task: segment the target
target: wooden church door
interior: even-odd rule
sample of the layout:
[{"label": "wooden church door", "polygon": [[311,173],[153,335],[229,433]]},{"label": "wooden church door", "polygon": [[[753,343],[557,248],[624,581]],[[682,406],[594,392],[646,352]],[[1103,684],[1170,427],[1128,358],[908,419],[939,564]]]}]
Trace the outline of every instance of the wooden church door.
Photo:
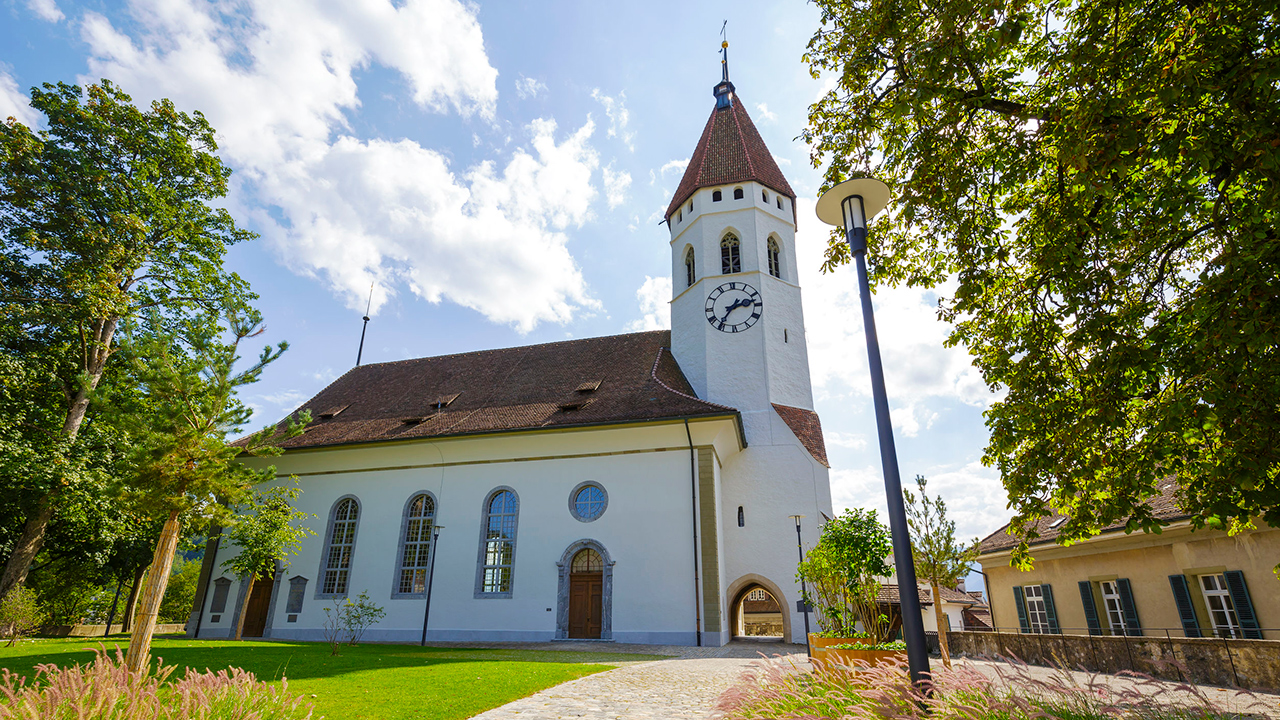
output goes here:
[{"label": "wooden church door", "polygon": [[243,631],[242,636],[247,637],[263,637],[269,610],[271,595],[274,583],[272,578],[266,577],[260,577],[255,579],[250,592]]},{"label": "wooden church door", "polygon": [[571,563],[569,590],[569,619],[568,638],[597,639],[601,637],[603,608],[603,563],[598,553],[590,549],[584,549],[575,555]]}]

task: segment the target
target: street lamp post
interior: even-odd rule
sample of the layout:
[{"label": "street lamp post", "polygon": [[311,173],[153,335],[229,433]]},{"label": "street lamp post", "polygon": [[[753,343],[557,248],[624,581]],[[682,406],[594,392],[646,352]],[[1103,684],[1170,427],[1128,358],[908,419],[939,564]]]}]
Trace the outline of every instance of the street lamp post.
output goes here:
[{"label": "street lamp post", "polygon": [[420,645],[425,646],[429,616],[435,559],[439,532],[445,526],[433,525],[432,530],[432,538],[430,548],[430,556],[427,581],[424,614],[424,618]]},{"label": "street lamp post", "polygon": [[[809,607],[807,601],[807,587],[804,579],[801,575],[801,582],[802,596],[798,603],[803,615],[807,654],[811,657],[809,611]],[[800,563],[803,563],[804,559],[801,535],[801,519],[805,516],[796,514],[789,516],[794,522],[797,535],[797,546]]]},{"label": "street lamp post", "polygon": [[883,473],[885,484],[896,574],[898,581],[904,640],[907,646],[908,664],[913,683],[921,683],[930,671],[913,559],[885,385],[866,267],[867,224],[888,203],[889,191],[885,184],[872,178],[860,178],[843,182],[827,191],[818,201],[816,209],[819,219],[828,224],[844,228],[846,241],[855,261],[862,309]]}]

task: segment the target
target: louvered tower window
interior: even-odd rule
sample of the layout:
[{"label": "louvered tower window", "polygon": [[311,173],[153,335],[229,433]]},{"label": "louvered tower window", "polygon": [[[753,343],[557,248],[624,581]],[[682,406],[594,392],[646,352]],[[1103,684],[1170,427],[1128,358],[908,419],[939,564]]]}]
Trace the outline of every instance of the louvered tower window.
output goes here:
[{"label": "louvered tower window", "polygon": [[768,262],[769,272],[773,277],[781,278],[780,248],[778,242],[771,237],[768,242]]},{"label": "louvered tower window", "polygon": [[685,266],[687,287],[691,287],[696,281],[696,271],[695,254],[694,249],[690,246],[687,250],[685,256]]},{"label": "louvered tower window", "polygon": [[721,243],[722,274],[728,274],[741,272],[740,251],[740,243],[737,237],[731,234],[725,236]]}]

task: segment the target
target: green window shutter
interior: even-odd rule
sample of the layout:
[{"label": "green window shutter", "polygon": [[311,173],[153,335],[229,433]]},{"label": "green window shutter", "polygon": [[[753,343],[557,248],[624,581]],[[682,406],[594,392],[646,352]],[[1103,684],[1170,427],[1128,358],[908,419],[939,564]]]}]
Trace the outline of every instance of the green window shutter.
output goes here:
[{"label": "green window shutter", "polygon": [[1090,635],[1101,635],[1102,633],[1094,599],[1092,582],[1087,581],[1079,581],[1078,584],[1087,624]]},{"label": "green window shutter", "polygon": [[1030,625],[1027,613],[1023,590],[1021,586],[1014,586],[1013,589],[1021,633],[1030,633]]},{"label": "green window shutter", "polygon": [[1182,574],[1168,575],[1171,587],[1185,636],[1191,638],[1198,638],[1202,636],[1194,610],[1186,577]]},{"label": "green window shutter", "polygon": [[1042,584],[1041,586],[1044,597],[1045,607],[1049,625],[1050,634],[1062,634],[1057,620],[1056,611],[1051,585],[1047,584]]},{"label": "green window shutter", "polygon": [[1250,639],[1262,639],[1260,628],[1242,571],[1227,571],[1223,573],[1245,638]]},{"label": "green window shutter", "polygon": [[1117,580],[1121,604],[1126,626],[1126,634],[1132,636],[1139,636],[1143,635],[1141,626],[1132,593],[1130,581],[1126,578],[1122,578]]}]

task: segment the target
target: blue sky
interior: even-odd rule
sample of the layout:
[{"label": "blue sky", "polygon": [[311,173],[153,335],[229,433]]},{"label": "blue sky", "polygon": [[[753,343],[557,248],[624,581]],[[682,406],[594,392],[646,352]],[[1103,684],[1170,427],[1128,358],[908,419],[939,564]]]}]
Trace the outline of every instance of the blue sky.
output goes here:
[{"label": "blue sky", "polygon": [[[836,507],[884,505],[857,295],[849,268],[825,277],[818,271],[826,232],[811,211],[821,179],[798,136],[825,81],[811,77],[800,56],[820,20],[817,8],[802,2],[671,3],[525,2],[461,4],[453,0],[250,0],[221,4],[182,0],[71,3],[66,0],[6,0],[0,4],[0,115],[39,123],[25,102],[26,89],[43,82],[112,79],[141,102],[168,96],[184,109],[204,111],[219,132],[220,154],[236,170],[228,208],[262,239],[233,250],[228,261],[259,293],[270,341],[289,340],[291,349],[246,396],[265,423],[287,413],[353,365],[367,293],[374,284],[366,363],[664,327],[670,289],[667,231],[658,222],[713,106],[721,23],[729,20],[730,68],[740,97],[800,198],[798,249],[817,405],[826,432]],[[935,296],[915,289],[889,289],[877,295],[877,311],[903,477],[925,474],[947,500],[962,536],[985,535],[1005,521],[1005,498],[995,471],[978,463],[987,438],[981,414],[992,398],[961,350],[942,347],[948,329],[935,319]]]}]

